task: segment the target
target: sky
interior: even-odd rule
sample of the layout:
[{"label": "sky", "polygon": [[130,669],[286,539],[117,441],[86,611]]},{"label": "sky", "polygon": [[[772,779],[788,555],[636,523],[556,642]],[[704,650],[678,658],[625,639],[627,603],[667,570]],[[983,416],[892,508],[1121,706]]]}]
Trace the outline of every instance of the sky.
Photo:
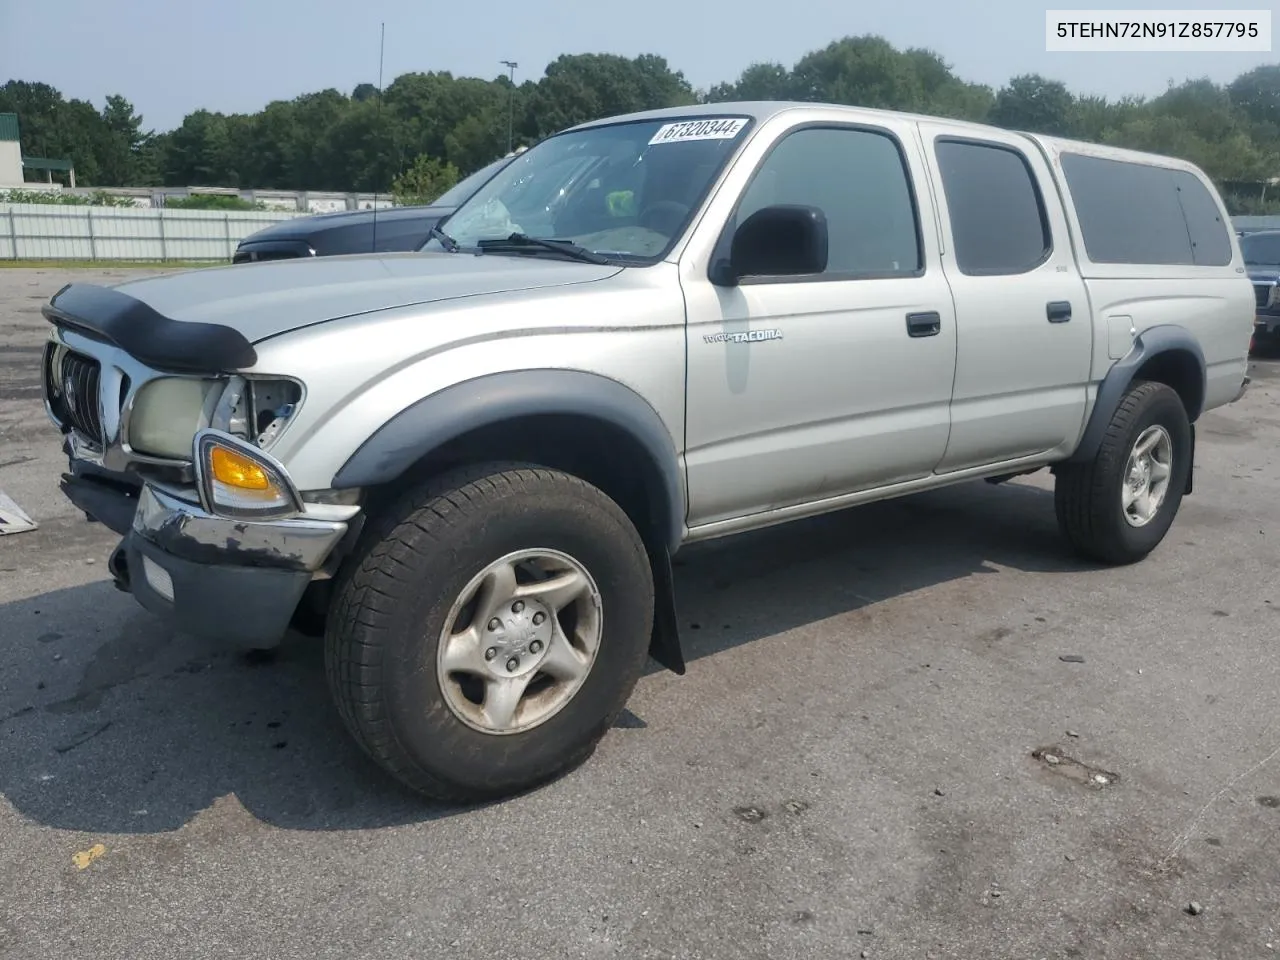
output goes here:
[{"label": "sky", "polygon": [[[1172,82],[1205,76],[1222,83],[1257,65],[1280,62],[1280,44],[1270,53],[1045,53],[1045,7],[1070,8],[1068,0],[1044,4],[1026,0],[913,0],[885,3],[818,0],[633,0],[626,2],[480,0],[446,3],[406,0],[227,0],[199,3],[181,0],[65,0],[44,4],[21,0],[0,0],[0,79],[40,81],[100,107],[108,94],[121,93],[143,116],[146,130],[173,129],[191,111],[255,112],[271,101],[331,87],[349,93],[359,82],[378,82],[380,22],[386,24],[384,80],[412,71],[446,70],[458,75],[492,78],[506,71],[500,60],[517,61],[516,83],[540,77],[546,65],[561,53],[658,54],[699,89],[736,78],[752,62],[777,61],[789,66],[805,54],[843,36],[878,33],[899,48],[926,47],[940,54],[962,78],[998,87],[1014,75],[1036,72],[1064,81],[1074,93],[1157,95]],[[1268,9],[1269,2],[1199,0],[1192,9]],[[1119,5],[1096,0],[1080,7],[1130,9],[1163,7],[1138,0]]]}]

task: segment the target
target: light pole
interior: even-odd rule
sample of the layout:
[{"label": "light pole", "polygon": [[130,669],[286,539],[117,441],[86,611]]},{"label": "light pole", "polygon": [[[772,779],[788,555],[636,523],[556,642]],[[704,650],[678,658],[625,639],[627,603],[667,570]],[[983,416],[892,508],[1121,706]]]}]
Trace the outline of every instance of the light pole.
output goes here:
[{"label": "light pole", "polygon": [[508,154],[511,153],[513,146],[513,124],[514,102],[514,71],[517,67],[519,63],[508,60],[502,60],[501,63],[508,68],[509,72],[511,88],[509,102],[508,135]]}]

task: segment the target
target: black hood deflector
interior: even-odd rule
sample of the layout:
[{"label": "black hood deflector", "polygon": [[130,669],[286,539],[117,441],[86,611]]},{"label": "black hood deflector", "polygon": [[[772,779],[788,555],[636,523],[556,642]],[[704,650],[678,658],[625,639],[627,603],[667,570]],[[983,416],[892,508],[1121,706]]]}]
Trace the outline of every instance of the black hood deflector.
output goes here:
[{"label": "black hood deflector", "polygon": [[142,363],[160,370],[208,373],[223,372],[250,367],[257,362],[257,354],[251,342],[239,331],[223,325],[174,320],[161,314],[145,303],[116,289],[94,284],[74,283],[62,287],[41,311],[51,323],[74,330],[92,338],[112,343]]}]

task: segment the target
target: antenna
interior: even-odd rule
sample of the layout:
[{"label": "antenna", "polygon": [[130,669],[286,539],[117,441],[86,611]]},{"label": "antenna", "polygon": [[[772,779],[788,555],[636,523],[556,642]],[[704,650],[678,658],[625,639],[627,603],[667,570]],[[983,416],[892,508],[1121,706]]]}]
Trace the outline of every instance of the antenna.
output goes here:
[{"label": "antenna", "polygon": [[[381,121],[383,93],[383,69],[385,46],[385,22],[381,22],[378,80],[378,94],[376,110],[377,125],[378,133],[382,134],[382,125]],[[373,199],[373,215],[371,253],[376,253],[377,224],[378,210],[378,184],[375,180],[375,187]],[[374,168],[379,170],[381,162]]]}]

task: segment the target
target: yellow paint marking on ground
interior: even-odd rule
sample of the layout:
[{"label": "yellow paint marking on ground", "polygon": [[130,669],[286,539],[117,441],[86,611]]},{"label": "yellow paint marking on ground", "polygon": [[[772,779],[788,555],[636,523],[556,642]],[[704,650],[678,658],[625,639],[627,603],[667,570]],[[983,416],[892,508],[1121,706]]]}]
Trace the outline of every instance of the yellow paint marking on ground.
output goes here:
[{"label": "yellow paint marking on ground", "polygon": [[87,850],[75,853],[72,858],[73,862],[78,869],[83,870],[90,866],[92,862],[104,855],[106,851],[105,846],[100,843],[94,845]]}]

